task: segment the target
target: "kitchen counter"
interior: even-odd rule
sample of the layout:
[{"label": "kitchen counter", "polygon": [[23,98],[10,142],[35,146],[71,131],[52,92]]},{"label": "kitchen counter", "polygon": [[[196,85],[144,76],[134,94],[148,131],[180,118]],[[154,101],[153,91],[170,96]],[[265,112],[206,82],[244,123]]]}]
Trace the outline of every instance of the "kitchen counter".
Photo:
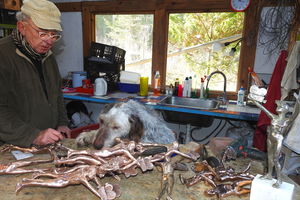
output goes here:
[{"label": "kitchen counter", "polygon": [[183,113],[187,113],[201,115],[211,116],[221,118],[234,119],[238,120],[253,121],[257,121],[259,116],[260,111],[259,108],[246,106],[242,107],[235,105],[237,104],[229,103],[226,105],[220,105],[219,109],[209,110],[190,108],[182,107],[180,106],[162,105],[158,103],[165,97],[164,95],[160,96],[153,96],[143,97],[128,93],[115,92],[110,94],[106,96],[96,96],[80,93],[65,93],[64,96],[65,99],[74,100],[79,100],[91,102],[102,103],[106,104],[107,103],[123,102],[129,99],[133,99],[138,101],[157,110],[172,111]]}]

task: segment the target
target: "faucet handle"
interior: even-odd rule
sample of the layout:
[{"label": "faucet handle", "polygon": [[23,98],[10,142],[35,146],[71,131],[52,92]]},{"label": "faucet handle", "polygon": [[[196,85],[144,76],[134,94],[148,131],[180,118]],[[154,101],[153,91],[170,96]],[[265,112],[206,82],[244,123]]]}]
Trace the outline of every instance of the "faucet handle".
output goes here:
[{"label": "faucet handle", "polygon": [[225,95],[224,92],[222,96],[219,95],[217,98],[217,100],[221,102],[222,105],[228,104],[227,103],[226,93]]}]

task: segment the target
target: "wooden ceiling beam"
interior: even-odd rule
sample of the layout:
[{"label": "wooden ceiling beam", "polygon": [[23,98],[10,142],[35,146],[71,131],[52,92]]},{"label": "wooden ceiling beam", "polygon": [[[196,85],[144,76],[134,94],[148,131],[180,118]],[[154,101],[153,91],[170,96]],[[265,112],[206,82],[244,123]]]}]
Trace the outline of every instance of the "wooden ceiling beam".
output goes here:
[{"label": "wooden ceiling beam", "polygon": [[58,8],[61,12],[82,12],[82,2],[67,2],[63,3],[55,3]]}]

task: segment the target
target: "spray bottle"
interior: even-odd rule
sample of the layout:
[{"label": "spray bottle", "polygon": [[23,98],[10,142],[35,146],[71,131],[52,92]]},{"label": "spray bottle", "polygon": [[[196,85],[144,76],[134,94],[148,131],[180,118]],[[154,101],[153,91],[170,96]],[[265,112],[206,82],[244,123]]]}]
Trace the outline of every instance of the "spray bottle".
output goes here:
[{"label": "spray bottle", "polygon": [[159,96],[160,94],[160,76],[159,71],[156,71],[154,78],[154,96]]},{"label": "spray bottle", "polygon": [[189,80],[187,76],[184,81],[183,89],[183,93],[182,96],[184,97],[188,97],[189,82]]},{"label": "spray bottle", "polygon": [[204,86],[204,78],[201,78],[200,91],[200,98],[204,98],[205,95],[203,94],[205,93]]},{"label": "spray bottle", "polygon": [[187,97],[191,97],[192,89],[192,76],[190,76],[188,80],[188,86]]},{"label": "spray bottle", "polygon": [[244,102],[245,90],[243,87],[243,85],[238,92],[237,97],[237,105],[240,106],[244,106]]}]

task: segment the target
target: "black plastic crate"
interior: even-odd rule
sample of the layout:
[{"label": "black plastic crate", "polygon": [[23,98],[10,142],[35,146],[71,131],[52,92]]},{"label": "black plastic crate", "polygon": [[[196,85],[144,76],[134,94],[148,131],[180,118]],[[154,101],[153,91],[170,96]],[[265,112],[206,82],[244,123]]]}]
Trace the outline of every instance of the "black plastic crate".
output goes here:
[{"label": "black plastic crate", "polygon": [[13,11],[4,9],[0,9],[0,23],[3,24],[14,24],[15,26],[16,22],[16,11]]},{"label": "black plastic crate", "polygon": [[93,84],[95,79],[99,77],[99,73],[106,73],[103,77],[108,83],[108,91],[112,91],[117,89],[117,83],[119,80],[121,70],[125,70],[125,55],[126,51],[120,48],[100,43],[92,42],[91,44],[90,53],[89,57],[85,58],[85,71],[87,71],[87,75]]},{"label": "black plastic crate", "polygon": [[93,42],[91,43],[90,54],[90,58],[93,58],[94,61],[113,64],[117,63],[120,64],[124,64],[125,62],[125,57],[126,51],[122,49],[117,47],[104,44],[100,43]]},{"label": "black plastic crate", "polygon": [[95,57],[91,57],[87,59],[87,64],[86,71],[91,71],[107,73],[120,73],[120,71],[125,69],[125,66],[123,64],[119,63],[111,63],[103,61],[97,61],[97,60],[93,58]]},{"label": "black plastic crate", "polygon": [[99,73],[97,72],[110,73],[120,73],[121,70],[125,70],[125,55],[126,51],[117,47],[108,45],[105,44],[92,42],[91,44],[90,53],[89,57],[86,60],[85,65],[85,69],[88,73],[90,72],[94,72]]}]

